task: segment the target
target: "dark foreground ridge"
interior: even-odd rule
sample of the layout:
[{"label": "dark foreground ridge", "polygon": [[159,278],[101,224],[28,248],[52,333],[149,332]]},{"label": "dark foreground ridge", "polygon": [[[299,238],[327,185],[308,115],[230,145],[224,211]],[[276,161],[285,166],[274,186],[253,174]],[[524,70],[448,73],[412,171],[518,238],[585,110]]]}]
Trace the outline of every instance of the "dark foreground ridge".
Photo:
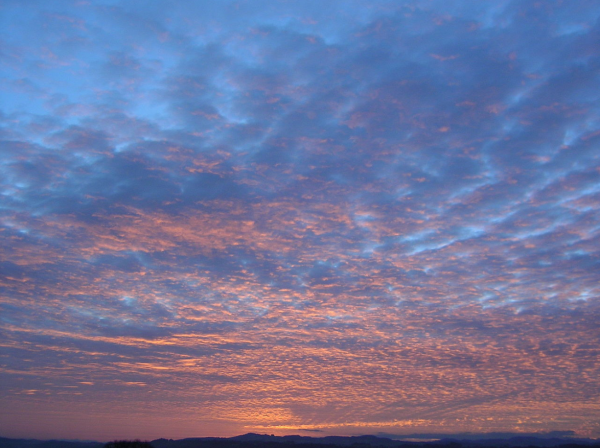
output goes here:
[{"label": "dark foreground ridge", "polygon": [[502,434],[502,435],[488,435],[460,434],[455,436],[435,434],[426,435],[420,434],[405,436],[381,437],[370,435],[346,437],[337,436],[319,437],[312,437],[296,435],[278,436],[249,433],[244,435],[228,438],[207,437],[201,438],[189,438],[177,440],[169,439],[158,439],[150,442],[130,441],[116,441],[107,443],[52,440],[44,441],[29,439],[18,439],[0,438],[0,448],[140,448],[144,447],[159,448],[317,448],[338,448],[342,447],[361,448],[520,448],[600,448],[600,440],[565,437]]}]

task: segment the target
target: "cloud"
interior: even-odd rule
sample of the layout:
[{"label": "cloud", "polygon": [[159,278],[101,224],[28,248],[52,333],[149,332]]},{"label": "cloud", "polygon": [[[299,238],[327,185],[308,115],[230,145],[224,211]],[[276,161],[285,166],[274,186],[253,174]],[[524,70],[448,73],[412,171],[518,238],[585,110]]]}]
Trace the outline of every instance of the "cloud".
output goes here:
[{"label": "cloud", "polygon": [[[1,261],[3,373],[10,381],[7,395],[25,411],[34,403],[24,391],[39,391],[56,398],[72,385],[102,412],[109,412],[122,391],[128,401],[114,412],[125,416],[133,405],[178,415],[201,413],[239,426],[293,428],[339,433],[360,428],[433,432],[442,425],[456,432],[544,431],[551,427],[584,435],[595,434],[598,294],[598,222],[597,39],[600,11],[592,1],[570,6],[556,2],[347,2],[344,7],[314,2],[128,3],[59,1],[24,13],[19,3],[7,3],[2,13],[9,23],[0,34],[6,66],[0,124]],[[71,395],[57,406],[65,412],[82,397]],[[196,428],[173,417],[174,427]]]}]

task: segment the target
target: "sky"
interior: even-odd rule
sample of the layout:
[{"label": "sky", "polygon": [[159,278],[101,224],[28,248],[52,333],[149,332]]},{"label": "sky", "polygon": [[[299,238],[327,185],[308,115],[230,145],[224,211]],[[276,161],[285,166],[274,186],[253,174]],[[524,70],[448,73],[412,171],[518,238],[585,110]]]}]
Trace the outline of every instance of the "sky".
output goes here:
[{"label": "sky", "polygon": [[216,1],[0,0],[0,436],[8,437],[91,439],[226,436],[248,433],[327,435],[570,431],[579,437],[600,437],[600,5],[597,1],[461,0],[222,0]]}]

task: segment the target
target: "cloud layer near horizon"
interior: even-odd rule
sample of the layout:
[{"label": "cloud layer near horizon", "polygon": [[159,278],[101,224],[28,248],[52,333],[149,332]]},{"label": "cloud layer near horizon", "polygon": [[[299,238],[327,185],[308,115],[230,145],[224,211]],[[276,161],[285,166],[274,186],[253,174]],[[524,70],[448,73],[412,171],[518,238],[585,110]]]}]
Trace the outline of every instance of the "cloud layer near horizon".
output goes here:
[{"label": "cloud layer near horizon", "polygon": [[600,436],[599,331],[600,219],[599,4],[581,0],[576,3],[555,1],[153,2],[3,2],[0,53],[3,63],[0,117],[1,373],[4,400],[0,429],[4,435],[87,438],[231,435],[252,430],[280,434],[308,430],[343,433],[573,430],[584,436]]}]

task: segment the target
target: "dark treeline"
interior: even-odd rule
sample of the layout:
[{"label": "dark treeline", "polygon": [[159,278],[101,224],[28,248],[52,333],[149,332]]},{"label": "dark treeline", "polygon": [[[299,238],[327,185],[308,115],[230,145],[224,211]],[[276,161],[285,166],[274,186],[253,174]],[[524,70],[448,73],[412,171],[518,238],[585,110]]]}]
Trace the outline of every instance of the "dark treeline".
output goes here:
[{"label": "dark treeline", "polygon": [[132,440],[115,440],[117,441],[112,441],[105,444],[103,448],[153,448],[152,444],[148,441]]}]

